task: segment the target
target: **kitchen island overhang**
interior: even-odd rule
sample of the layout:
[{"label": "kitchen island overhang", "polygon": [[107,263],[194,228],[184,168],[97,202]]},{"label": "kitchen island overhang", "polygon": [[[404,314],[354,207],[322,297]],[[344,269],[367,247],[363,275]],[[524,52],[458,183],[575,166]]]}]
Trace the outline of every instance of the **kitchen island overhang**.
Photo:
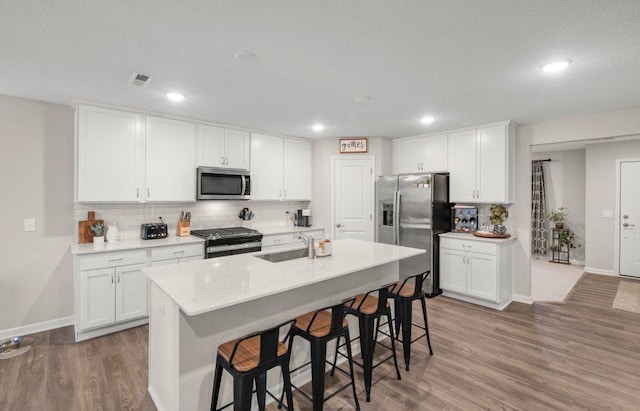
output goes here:
[{"label": "kitchen island overhang", "polygon": [[[313,259],[302,258],[278,263],[272,263],[248,254],[218,258],[177,265],[144,269],[151,282],[149,344],[149,392],[159,410],[207,410],[210,406],[215,353],[219,344],[355,295],[398,280],[400,260],[422,254],[423,250],[351,239],[334,241],[333,256]],[[302,343],[293,345],[292,366],[303,362],[308,356],[308,347]],[[223,379],[220,404],[230,401],[232,390],[230,379]],[[279,372],[270,372],[268,382],[271,389],[280,382]],[[303,383],[309,380],[309,373],[294,375],[294,382]]]}]

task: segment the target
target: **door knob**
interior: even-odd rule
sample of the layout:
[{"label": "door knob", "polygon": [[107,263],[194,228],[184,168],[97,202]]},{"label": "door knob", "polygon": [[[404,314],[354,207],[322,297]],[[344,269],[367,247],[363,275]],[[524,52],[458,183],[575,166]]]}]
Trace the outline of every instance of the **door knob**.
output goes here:
[{"label": "door knob", "polygon": [[340,224],[336,224],[337,229],[338,228],[342,227],[342,225]]},{"label": "door knob", "polygon": [[630,224],[625,222],[624,224],[623,222],[623,226],[625,227],[629,227],[629,226],[633,227],[636,225]]}]

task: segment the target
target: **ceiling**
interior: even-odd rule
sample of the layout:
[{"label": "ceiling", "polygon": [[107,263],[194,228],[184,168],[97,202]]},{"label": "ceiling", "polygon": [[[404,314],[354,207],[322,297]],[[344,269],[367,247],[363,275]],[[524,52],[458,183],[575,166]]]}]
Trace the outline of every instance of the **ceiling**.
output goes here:
[{"label": "ceiling", "polygon": [[[377,136],[400,137],[510,119],[522,124],[581,114],[640,106],[640,0],[485,0],[384,0],[350,1],[158,0],[1,0],[0,5],[0,94],[64,104],[75,98],[195,118],[282,134],[310,137],[345,136]],[[566,57],[574,61],[563,73],[547,74],[536,68],[547,60]],[[127,84],[133,71],[151,75],[155,78],[146,89]],[[188,96],[181,104],[169,102],[164,94],[176,90]],[[254,62],[237,61],[233,54],[246,50],[258,56]],[[421,124],[419,118],[430,113],[437,120],[430,125]],[[310,129],[314,122],[326,125],[320,134]],[[355,102],[357,96],[370,96],[369,102]]]}]

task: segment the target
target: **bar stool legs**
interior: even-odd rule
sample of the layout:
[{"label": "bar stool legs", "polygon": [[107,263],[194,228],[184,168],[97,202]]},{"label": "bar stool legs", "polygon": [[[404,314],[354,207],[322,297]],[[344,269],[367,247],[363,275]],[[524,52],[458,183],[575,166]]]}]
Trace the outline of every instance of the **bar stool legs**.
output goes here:
[{"label": "bar stool legs", "polygon": [[323,409],[324,395],[324,379],[326,359],[326,341],[320,340],[311,341],[311,357],[312,361],[311,365],[312,373],[312,385],[313,411],[319,411]]}]

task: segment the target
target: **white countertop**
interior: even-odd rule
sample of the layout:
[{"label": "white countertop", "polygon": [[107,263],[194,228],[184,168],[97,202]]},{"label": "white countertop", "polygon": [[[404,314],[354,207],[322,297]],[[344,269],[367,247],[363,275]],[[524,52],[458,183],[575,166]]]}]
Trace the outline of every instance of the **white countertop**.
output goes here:
[{"label": "white countertop", "polygon": [[162,239],[143,240],[138,238],[136,239],[127,239],[114,242],[105,242],[103,247],[95,249],[93,243],[79,244],[73,243],[71,246],[71,250],[72,254],[77,255],[98,253],[118,251],[156,247],[190,244],[193,243],[203,243],[204,239],[193,236],[179,237],[171,234],[168,238]]},{"label": "white countertop", "polygon": [[350,239],[333,241],[333,255],[314,259],[302,258],[276,263],[269,262],[254,256],[265,252],[222,257],[174,265],[160,266],[143,270],[149,278],[174,300],[185,314],[192,316],[309,285],[351,273],[425,253],[425,250]]},{"label": "white countertop", "polygon": [[516,237],[512,235],[511,237],[507,238],[492,238],[480,237],[476,236],[471,233],[463,233],[449,232],[440,234],[440,237],[458,239],[475,241],[479,241],[493,243],[506,243],[510,242],[515,241]]}]

